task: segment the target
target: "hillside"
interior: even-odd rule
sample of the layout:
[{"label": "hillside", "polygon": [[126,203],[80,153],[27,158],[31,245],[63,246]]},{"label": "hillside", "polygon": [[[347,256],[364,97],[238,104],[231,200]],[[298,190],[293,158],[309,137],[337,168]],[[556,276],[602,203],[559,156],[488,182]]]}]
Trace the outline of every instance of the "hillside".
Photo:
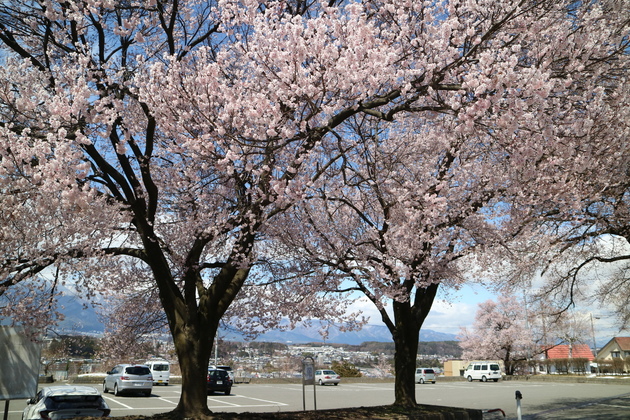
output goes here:
[{"label": "hillside", "polygon": [[[82,334],[98,335],[103,333],[104,326],[93,307],[77,297],[68,294],[60,298],[60,305],[66,318],[57,329],[59,333]],[[328,336],[325,343],[334,343],[358,346],[366,342],[389,343],[393,345],[390,332],[384,325],[368,324],[358,331],[344,332],[334,328],[328,328]],[[259,335],[254,341],[263,342],[275,342],[291,344],[302,344],[316,342],[320,344],[323,340],[319,332],[323,326],[317,322],[313,322],[309,327],[299,326],[292,330],[270,330]],[[420,342],[441,342],[456,341],[456,335],[443,333],[423,328],[420,332]],[[245,336],[233,331],[221,330],[218,335],[222,340],[231,341],[246,341]],[[431,352],[426,354],[439,354]]]}]

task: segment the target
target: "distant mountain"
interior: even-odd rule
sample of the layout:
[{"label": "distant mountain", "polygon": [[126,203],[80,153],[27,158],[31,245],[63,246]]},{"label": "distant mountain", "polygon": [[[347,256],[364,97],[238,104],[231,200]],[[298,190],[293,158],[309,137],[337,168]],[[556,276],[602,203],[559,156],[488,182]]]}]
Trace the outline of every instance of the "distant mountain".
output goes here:
[{"label": "distant mountain", "polygon": [[[104,332],[104,325],[100,321],[94,308],[89,305],[85,307],[82,299],[68,294],[62,297],[59,302],[66,319],[56,328],[59,332],[99,334]],[[357,345],[370,341],[379,342],[391,342],[392,338],[387,328],[383,325],[368,324],[358,331],[343,332],[334,328],[329,329],[328,336],[325,341],[331,343]],[[292,330],[270,330],[257,337],[254,341],[289,343],[299,344],[324,341],[319,332],[320,324],[315,322],[309,327],[299,326]],[[420,341],[451,341],[456,340],[456,335],[422,329],[420,333]],[[245,341],[244,336],[235,332],[221,331],[220,335],[222,339],[232,341]]]},{"label": "distant mountain", "polygon": [[[376,325],[368,324],[358,331],[344,332],[334,329],[329,329],[328,336],[325,341],[330,343],[356,345],[371,341],[376,342],[393,342],[389,329],[383,325]],[[299,344],[324,341],[317,328],[313,326],[308,328],[299,326],[292,330],[284,331],[271,330],[259,336],[253,341],[279,342],[284,343]],[[420,335],[420,341],[456,341],[456,335],[452,334],[442,333],[431,330],[421,330]],[[223,339],[234,341],[240,341],[244,338],[234,333],[226,333]]]},{"label": "distant mountain", "polygon": [[80,298],[69,294],[65,294],[59,298],[58,303],[60,308],[60,312],[64,314],[65,318],[62,322],[60,322],[58,327],[54,328],[57,332],[74,333],[81,333],[100,334],[104,332],[104,324],[100,321],[95,309],[91,305]]}]

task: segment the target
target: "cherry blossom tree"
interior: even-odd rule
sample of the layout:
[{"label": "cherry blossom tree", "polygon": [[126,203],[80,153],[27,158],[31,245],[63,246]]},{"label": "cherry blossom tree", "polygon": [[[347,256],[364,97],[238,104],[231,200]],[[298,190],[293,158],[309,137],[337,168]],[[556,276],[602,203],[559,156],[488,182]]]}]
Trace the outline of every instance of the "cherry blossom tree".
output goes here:
[{"label": "cherry blossom tree", "polygon": [[[262,75],[276,81],[273,58],[288,66],[281,56],[292,34],[306,45],[319,29],[323,40],[344,39],[349,27],[366,28],[357,34],[368,37],[374,33],[373,25],[350,10],[332,9],[326,14],[317,3],[310,34],[294,30],[311,19],[306,2],[279,4],[191,1],[160,2],[90,1],[11,1],[0,4],[0,40],[2,44],[1,130],[2,233],[2,280],[0,293],[16,295],[16,285],[29,281],[25,290],[44,290],[3,309],[10,315],[29,313],[30,322],[50,309],[35,297],[55,294],[40,277],[54,265],[66,273],[64,279],[90,297],[111,286],[130,297],[146,288],[146,278],[151,278],[151,290],[159,297],[178,355],[183,377],[183,390],[177,411],[188,418],[208,414],[204,378],[219,322],[248,280],[260,279],[258,260],[270,257],[271,247],[262,241],[264,224],[299,198],[303,183],[315,175],[320,148],[329,132],[350,114],[361,111],[353,107],[373,93],[375,81],[360,85],[351,78],[331,87],[303,86],[305,92],[292,92],[294,102]],[[315,316],[330,317],[343,313],[346,306],[319,299],[302,277],[285,290],[268,280],[243,300],[266,302],[246,315],[264,326],[277,319],[278,309],[293,310],[292,321],[311,311]],[[359,63],[368,57],[354,59],[350,48],[334,58]],[[376,40],[368,55],[379,56],[384,47]],[[344,96],[339,103],[323,103],[319,98]],[[246,305],[230,315],[243,319]],[[316,65],[313,55],[313,66],[330,66],[331,57]],[[288,60],[304,59],[304,49]],[[361,105],[367,109],[383,104],[379,98],[374,104]],[[338,117],[329,111],[337,105],[342,112]],[[309,168],[302,178],[296,177],[302,168]],[[345,13],[357,16],[344,22]],[[127,312],[129,305],[113,306]],[[342,68],[331,70],[335,79]],[[309,108],[314,101],[320,108]]]},{"label": "cherry blossom tree", "polygon": [[[555,302],[557,314],[575,306],[598,305],[603,310],[617,314],[620,330],[628,327],[630,320],[630,284],[627,273],[630,250],[628,228],[628,167],[630,123],[630,87],[627,75],[630,69],[630,27],[627,22],[603,27],[605,20],[597,22],[597,14],[585,15],[578,9],[573,16],[583,17],[609,34],[614,41],[599,44],[587,42],[585,33],[572,48],[577,67],[564,66],[565,62],[557,62],[567,81],[567,92],[573,103],[570,107],[565,100],[556,97],[559,117],[569,117],[573,123],[552,129],[558,141],[541,140],[529,156],[520,157],[529,161],[529,170],[514,171],[518,181],[536,186],[513,200],[513,225],[508,228],[514,235],[510,243],[489,258],[511,261],[510,270],[499,274],[508,280],[508,288],[534,290],[533,298],[547,304]],[[608,10],[603,3],[599,13],[617,10],[612,2]],[[617,2],[617,6],[627,8],[628,2]]]},{"label": "cherry blossom tree", "polygon": [[[413,106],[391,123],[388,114],[371,110],[366,118],[358,115],[336,133],[351,144],[340,141],[336,153],[343,157],[313,184],[307,200],[281,216],[286,219],[277,235],[306,260],[321,265],[322,287],[331,291],[354,291],[366,295],[376,306],[396,345],[395,404],[415,405],[413,377],[419,332],[440,286],[457,288],[477,263],[487,270],[499,266],[496,259],[479,257],[481,250],[504,250],[507,241],[517,237],[524,241],[532,238],[524,227],[531,218],[536,205],[566,191],[558,184],[553,169],[539,162],[549,148],[561,151],[567,137],[579,144],[584,116],[584,101],[601,91],[605,78],[617,75],[619,55],[626,44],[624,19],[617,21],[609,12],[624,8],[619,2],[586,5],[549,3],[485,4],[464,5],[451,2],[440,25],[454,27],[474,15],[482,23],[453,37],[456,45],[468,45],[438,57],[451,59],[426,65],[441,82],[418,94]],[[596,113],[591,121],[598,124],[609,122],[609,115]],[[614,106],[618,98],[600,97],[605,107]],[[583,71],[585,63],[601,72],[602,77]]]},{"label": "cherry blossom tree", "polygon": [[[330,291],[362,293],[376,306],[395,343],[396,404],[415,405],[415,389],[414,376],[420,329],[430,310],[439,287],[458,288],[465,280],[459,260],[475,249],[478,237],[490,242],[496,235],[496,227],[477,211],[494,196],[501,172],[481,158],[479,143],[464,141],[462,137],[443,135],[444,124],[431,129],[431,123],[414,119],[401,126],[384,128],[365,119],[356,120],[355,133],[358,145],[344,154],[343,164],[328,177],[322,177],[308,200],[280,216],[287,221],[275,225],[283,230],[276,233],[298,257],[319,265],[322,287]],[[477,164],[478,173],[473,178],[468,170],[469,159]],[[293,223],[294,229],[285,229]]]},{"label": "cherry blossom tree", "polygon": [[462,328],[459,335],[460,345],[463,350],[462,358],[469,360],[481,359],[490,360],[503,360],[506,375],[513,375],[518,362],[525,361],[532,357],[537,350],[536,343],[540,343],[541,337],[536,337],[535,332],[528,320],[527,310],[523,302],[509,296],[500,296],[497,302],[490,300],[479,304],[472,329]]},{"label": "cherry blossom tree", "polygon": [[548,350],[558,345],[565,344],[571,346],[577,343],[585,343],[591,340],[590,334],[585,334],[590,328],[585,317],[574,313],[558,311],[557,302],[546,302],[522,300],[515,295],[502,295],[495,301],[489,300],[480,304],[471,328],[462,327],[459,334],[460,346],[463,350],[462,357],[467,360],[486,359],[503,361],[507,375],[513,375],[520,365],[527,367],[539,355],[547,356]]},{"label": "cherry blossom tree", "polygon": [[[567,138],[578,142],[586,129],[608,121],[604,109],[618,103],[611,85],[627,39],[626,1],[606,0],[592,3],[524,0],[417,2],[398,0],[348,2],[181,0],[171,2],[115,0],[29,1],[9,0],[0,4],[0,146],[1,294],[30,279],[33,288],[46,269],[57,266],[73,284],[92,296],[114,281],[150,279],[165,313],[182,368],[183,390],[177,411],[188,418],[208,414],[204,376],[218,324],[225,315],[245,319],[244,307],[260,308],[246,315],[260,324],[273,313],[268,299],[281,299],[294,314],[339,315],[343,310],[323,306],[315,291],[330,289],[319,275],[284,277],[282,282],[267,277],[259,262],[273,255],[280,272],[289,273],[286,261],[296,250],[272,246],[268,235],[277,236],[284,214],[297,203],[335,203],[340,209],[323,213],[315,227],[328,218],[346,229],[348,255],[360,255],[371,246],[376,254],[359,258],[359,267],[346,258],[333,270],[376,287],[369,293],[394,300],[396,337],[401,337],[400,383],[409,383],[412,374],[404,369],[417,343],[417,333],[441,282],[457,285],[460,277],[454,263],[470,249],[491,241],[510,200],[528,197],[518,209],[558,196],[553,161],[541,168],[535,165],[547,149],[562,151]],[[397,404],[416,403],[408,385],[396,390]],[[410,144],[399,160],[388,147],[395,137]],[[538,194],[522,194],[526,186],[546,187]],[[354,250],[365,233],[371,243]],[[356,125],[369,120],[368,129],[358,130]],[[232,305],[240,295],[245,305]],[[366,208],[349,199],[365,200]]]}]

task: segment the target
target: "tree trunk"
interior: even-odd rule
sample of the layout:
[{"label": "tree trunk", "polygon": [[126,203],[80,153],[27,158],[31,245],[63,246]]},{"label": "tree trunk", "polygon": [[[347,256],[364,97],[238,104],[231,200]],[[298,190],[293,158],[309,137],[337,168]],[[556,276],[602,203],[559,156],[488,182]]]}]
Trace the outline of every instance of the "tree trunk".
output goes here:
[{"label": "tree trunk", "polygon": [[207,376],[208,364],[212,347],[214,332],[210,336],[210,331],[200,331],[199,336],[195,333],[199,328],[191,327],[190,322],[184,329],[189,330],[188,334],[178,334],[174,338],[175,348],[177,352],[182,376],[182,390],[177,408],[174,411],[184,418],[202,418],[211,414],[207,404]]},{"label": "tree trunk", "polygon": [[[153,248],[149,254],[151,258],[151,265],[159,290],[160,299],[164,310],[167,316],[169,328],[178,358],[182,376],[182,390],[179,401],[174,413],[183,418],[202,418],[207,417],[211,414],[207,402],[207,371],[214,338],[220,321],[221,313],[217,311],[211,311],[204,305],[208,298],[195,299],[195,294],[189,292],[183,295],[172,277],[169,269],[161,250]],[[188,287],[195,285],[194,274],[185,279]],[[154,246],[150,241],[149,246]]]},{"label": "tree trunk", "polygon": [[229,260],[214,279],[211,287],[201,293],[197,287],[198,274],[193,269],[185,277],[184,295],[179,291],[173,281],[164,281],[163,277],[156,275],[160,289],[160,298],[169,322],[169,326],[179,360],[182,376],[182,390],[178,405],[174,412],[183,418],[203,418],[211,414],[207,404],[207,373],[209,361],[221,318],[230,304],[234,299],[248,275],[250,268],[236,268]]},{"label": "tree trunk", "polygon": [[415,372],[420,330],[426,317],[429,313],[436,295],[439,285],[439,283],[430,285],[425,288],[416,288],[412,306],[409,301],[403,302],[393,301],[395,328],[389,324],[395,346],[395,400],[394,404],[407,407],[412,407],[417,405],[415,394]]},{"label": "tree trunk", "polygon": [[193,357],[180,358],[180,364],[182,376],[182,390],[179,402],[177,407],[174,411],[184,418],[198,418],[211,415],[207,403],[207,369],[195,362]]},{"label": "tree trunk", "polygon": [[415,394],[415,379],[416,359],[418,347],[420,325],[417,324],[411,315],[411,308],[409,302],[394,302],[394,313],[396,325],[396,330],[393,336],[395,347],[395,400],[394,404],[406,407],[412,407],[417,405]]},{"label": "tree trunk", "polygon": [[504,366],[506,371],[506,375],[511,376],[514,374],[514,362],[511,358],[511,354],[510,349],[506,349],[506,351],[505,356],[503,360],[504,362]]}]

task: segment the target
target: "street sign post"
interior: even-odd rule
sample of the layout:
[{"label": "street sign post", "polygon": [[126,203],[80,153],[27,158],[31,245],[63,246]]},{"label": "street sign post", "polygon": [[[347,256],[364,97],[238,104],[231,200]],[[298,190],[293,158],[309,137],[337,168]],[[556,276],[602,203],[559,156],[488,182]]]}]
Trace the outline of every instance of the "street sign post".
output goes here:
[{"label": "street sign post", "polygon": [[314,359],[311,357],[305,357],[302,362],[302,373],[303,395],[303,411],[306,411],[306,385],[313,385],[314,410],[317,411],[316,402],[315,374],[314,365]]}]

